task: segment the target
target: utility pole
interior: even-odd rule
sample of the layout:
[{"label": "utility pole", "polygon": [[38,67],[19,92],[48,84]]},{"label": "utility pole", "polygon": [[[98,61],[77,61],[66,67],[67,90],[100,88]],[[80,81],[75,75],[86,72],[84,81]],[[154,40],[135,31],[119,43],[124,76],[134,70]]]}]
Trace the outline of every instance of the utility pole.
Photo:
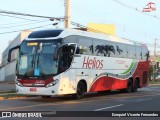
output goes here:
[{"label": "utility pole", "polygon": [[65,23],[65,28],[70,28],[70,0],[65,0],[65,16],[64,23],[65,21],[64,25]]},{"label": "utility pole", "polygon": [[[155,39],[154,48],[154,63],[156,63],[156,46],[157,42],[156,44],[157,40],[158,39]],[[153,78],[154,82],[156,77],[155,76],[156,64],[153,66]]]},{"label": "utility pole", "polygon": [[156,61],[156,40],[155,38],[154,49],[154,61]]}]

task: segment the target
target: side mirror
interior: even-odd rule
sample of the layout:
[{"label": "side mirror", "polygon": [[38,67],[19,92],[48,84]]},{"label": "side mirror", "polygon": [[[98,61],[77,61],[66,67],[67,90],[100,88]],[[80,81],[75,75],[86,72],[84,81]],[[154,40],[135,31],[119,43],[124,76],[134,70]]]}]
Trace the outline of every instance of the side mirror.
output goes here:
[{"label": "side mirror", "polygon": [[[74,45],[76,49],[77,45],[74,43],[66,43],[64,44],[63,44],[57,47],[55,50],[53,59],[56,61],[58,59],[58,55],[61,48],[65,46],[69,46]],[[76,50],[75,49],[75,51],[76,51]]]},{"label": "side mirror", "polygon": [[18,49],[21,47],[19,45],[17,46],[10,49],[9,48],[8,57],[7,61],[10,62],[11,60],[11,54],[13,50]]}]

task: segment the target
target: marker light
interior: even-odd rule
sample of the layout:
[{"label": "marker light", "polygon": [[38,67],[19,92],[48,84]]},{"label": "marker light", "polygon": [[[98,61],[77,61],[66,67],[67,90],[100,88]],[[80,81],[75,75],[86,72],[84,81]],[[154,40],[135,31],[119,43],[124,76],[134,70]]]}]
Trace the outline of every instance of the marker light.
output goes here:
[{"label": "marker light", "polygon": [[23,87],[23,86],[20,82],[16,81],[16,84],[21,87]]},{"label": "marker light", "polygon": [[51,87],[58,83],[59,80],[57,79],[52,82],[46,85],[46,88]]}]

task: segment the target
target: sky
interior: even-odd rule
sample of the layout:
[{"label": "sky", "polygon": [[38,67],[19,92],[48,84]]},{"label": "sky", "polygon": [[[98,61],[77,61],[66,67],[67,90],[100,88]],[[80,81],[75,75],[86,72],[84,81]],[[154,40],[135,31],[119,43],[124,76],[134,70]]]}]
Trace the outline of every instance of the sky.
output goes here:
[{"label": "sky", "polygon": [[[125,4],[120,4],[114,0],[71,0],[71,21],[73,21],[81,24],[87,26],[87,24],[91,22],[98,23],[111,24],[115,24],[116,28],[116,35],[124,38],[137,41],[146,43],[150,46],[149,49],[152,55],[153,51],[153,45],[156,38],[159,46],[160,46],[160,1],[158,0],[120,0]],[[46,26],[34,30],[53,28],[64,28],[64,23],[60,22],[56,27],[50,24],[54,23],[48,19],[37,18],[20,16],[10,15],[16,17],[16,18],[5,16],[6,14],[0,13],[0,59],[2,53],[8,45],[9,41],[13,40],[20,32],[8,33],[5,32],[19,31],[32,28],[42,26]],[[0,0],[0,10],[6,10],[16,12],[26,13],[30,14],[46,16],[55,17],[64,17],[64,0]],[[150,2],[154,2],[156,5],[156,11],[154,11],[147,13],[138,12],[136,9],[141,10]],[[158,17],[152,17],[156,15]],[[76,26],[71,26],[74,27]]]}]

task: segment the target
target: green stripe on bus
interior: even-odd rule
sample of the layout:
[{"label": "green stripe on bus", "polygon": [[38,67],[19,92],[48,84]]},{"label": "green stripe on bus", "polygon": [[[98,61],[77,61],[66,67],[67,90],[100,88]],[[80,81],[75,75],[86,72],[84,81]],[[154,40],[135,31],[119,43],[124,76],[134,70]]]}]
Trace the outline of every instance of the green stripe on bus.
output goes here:
[{"label": "green stripe on bus", "polygon": [[132,68],[135,64],[135,61],[133,60],[130,66],[125,72],[121,73],[122,74],[126,74],[130,72]]}]

